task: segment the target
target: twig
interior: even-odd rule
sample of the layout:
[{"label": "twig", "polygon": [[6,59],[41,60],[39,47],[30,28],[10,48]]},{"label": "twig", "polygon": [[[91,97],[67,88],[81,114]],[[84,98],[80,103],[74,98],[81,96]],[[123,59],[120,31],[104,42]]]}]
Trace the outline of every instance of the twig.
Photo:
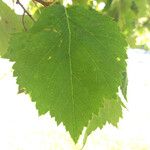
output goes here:
[{"label": "twig", "polygon": [[21,7],[24,11],[24,13],[26,13],[33,21],[34,22],[36,21],[34,19],[31,15],[24,7],[20,2],[21,1],[17,0],[16,3],[17,4],[21,6]]}]

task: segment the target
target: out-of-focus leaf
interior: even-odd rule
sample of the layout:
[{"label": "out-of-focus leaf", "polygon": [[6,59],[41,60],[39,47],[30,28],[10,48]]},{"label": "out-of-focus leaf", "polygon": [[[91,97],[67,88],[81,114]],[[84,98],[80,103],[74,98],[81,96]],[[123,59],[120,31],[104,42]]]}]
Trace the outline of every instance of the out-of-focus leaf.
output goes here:
[{"label": "out-of-focus leaf", "polygon": [[[24,30],[21,19],[22,19],[22,16],[16,15],[13,10],[6,5],[2,0],[0,0],[0,55],[1,55],[5,54],[8,47],[8,45],[9,39],[11,34],[14,33],[19,32]],[[29,19],[25,17],[25,19],[26,23],[25,21],[27,27],[32,24],[31,20],[29,20]]]},{"label": "out-of-focus leaf", "polygon": [[92,119],[90,120],[88,125],[84,136],[83,144],[84,146],[86,142],[88,137],[91,133],[93,131],[97,128],[99,127],[101,130],[106,123],[107,122],[117,127],[117,124],[119,120],[122,116],[122,102],[118,96],[116,99],[114,99],[104,100],[104,102],[103,107],[100,107],[98,115],[93,115]]},{"label": "out-of-focus leaf", "polygon": [[86,6],[89,0],[73,0],[73,4],[77,4],[81,5]]},{"label": "out-of-focus leaf", "polygon": [[4,2],[0,1],[0,55],[4,54],[5,53],[8,46],[8,42],[10,37],[10,34],[13,33],[20,31],[21,31],[22,27],[20,17],[15,14],[14,11],[9,8]]}]

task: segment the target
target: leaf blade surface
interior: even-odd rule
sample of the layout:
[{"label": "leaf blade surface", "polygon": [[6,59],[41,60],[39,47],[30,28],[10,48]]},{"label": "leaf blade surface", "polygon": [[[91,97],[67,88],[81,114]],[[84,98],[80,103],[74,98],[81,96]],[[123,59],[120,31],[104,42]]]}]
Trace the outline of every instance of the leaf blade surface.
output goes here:
[{"label": "leaf blade surface", "polygon": [[[84,126],[87,126],[88,122],[92,117],[92,114],[98,114],[99,107],[103,105],[103,99],[115,98],[118,87],[121,83],[121,76],[126,67],[125,58],[126,60],[126,51],[125,53],[126,42],[120,33],[116,23],[109,18],[102,16],[93,10],[90,10],[77,6],[66,8],[60,5],[56,5],[44,10],[36,24],[26,33],[13,34],[10,43],[9,51],[6,56],[9,59],[16,62],[14,66],[14,75],[17,76],[17,83],[30,94],[32,100],[36,102],[36,106],[40,114],[44,114],[49,111],[52,117],[55,117],[58,124],[62,122],[70,133],[75,142],[76,142]],[[19,43],[15,42],[21,39]]]}]

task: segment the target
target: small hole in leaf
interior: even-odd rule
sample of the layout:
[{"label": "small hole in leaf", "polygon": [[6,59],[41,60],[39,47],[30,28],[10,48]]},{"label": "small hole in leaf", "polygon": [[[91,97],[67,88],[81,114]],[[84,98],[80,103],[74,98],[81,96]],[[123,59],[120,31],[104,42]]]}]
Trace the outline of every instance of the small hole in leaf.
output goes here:
[{"label": "small hole in leaf", "polygon": [[49,60],[53,57],[49,56],[48,59]]},{"label": "small hole in leaf", "polygon": [[116,59],[119,63],[121,60],[118,56]]}]

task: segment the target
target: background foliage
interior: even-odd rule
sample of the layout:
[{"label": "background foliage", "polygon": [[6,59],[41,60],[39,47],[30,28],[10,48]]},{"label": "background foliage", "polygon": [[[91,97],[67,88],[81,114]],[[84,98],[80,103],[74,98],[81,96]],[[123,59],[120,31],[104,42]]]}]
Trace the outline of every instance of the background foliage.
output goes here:
[{"label": "background foliage", "polygon": [[148,0],[96,0],[90,1],[92,0],[86,0],[82,1],[74,0],[74,2],[83,4],[88,3],[90,6],[95,8],[96,10],[101,12],[102,14],[110,16],[116,21],[117,21],[122,31],[126,37],[129,45],[133,48],[141,48],[150,49],[150,24],[150,1]]}]

